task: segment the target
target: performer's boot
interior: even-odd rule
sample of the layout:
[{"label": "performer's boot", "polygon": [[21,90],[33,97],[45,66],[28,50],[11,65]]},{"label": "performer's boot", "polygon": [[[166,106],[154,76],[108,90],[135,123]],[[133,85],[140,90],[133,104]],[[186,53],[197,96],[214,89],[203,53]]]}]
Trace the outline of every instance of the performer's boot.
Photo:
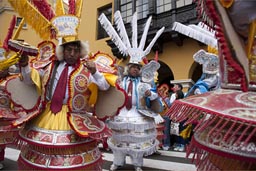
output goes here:
[{"label": "performer's boot", "polygon": [[117,170],[119,166],[118,166],[114,164],[113,163],[110,167],[110,171],[116,171]]},{"label": "performer's boot", "polygon": [[135,166],[135,171],[143,171],[141,167]]}]

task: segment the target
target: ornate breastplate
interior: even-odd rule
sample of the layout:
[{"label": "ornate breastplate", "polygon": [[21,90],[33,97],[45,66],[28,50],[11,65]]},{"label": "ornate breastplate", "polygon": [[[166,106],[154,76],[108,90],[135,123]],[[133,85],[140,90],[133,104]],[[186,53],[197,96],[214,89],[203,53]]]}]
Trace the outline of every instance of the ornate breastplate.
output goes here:
[{"label": "ornate breastplate", "polygon": [[69,89],[69,94],[68,105],[72,112],[90,111],[90,107],[88,103],[89,98],[91,93],[88,89],[90,72],[89,72],[87,68],[82,65],[81,65],[70,74]]}]

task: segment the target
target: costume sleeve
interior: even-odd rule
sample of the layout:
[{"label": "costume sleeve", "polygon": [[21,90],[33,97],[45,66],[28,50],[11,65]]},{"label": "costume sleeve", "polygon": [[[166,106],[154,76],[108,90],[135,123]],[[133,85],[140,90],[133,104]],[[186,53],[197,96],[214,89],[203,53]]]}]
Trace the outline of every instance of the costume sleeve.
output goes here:
[{"label": "costume sleeve", "polygon": [[27,84],[33,84],[33,82],[31,78],[31,70],[28,64],[26,67],[21,67],[21,72],[23,79],[23,81]]},{"label": "costume sleeve", "polygon": [[94,83],[97,85],[100,90],[107,90],[110,86],[104,77],[100,72],[96,71],[95,73],[90,75],[89,80],[89,82]]}]

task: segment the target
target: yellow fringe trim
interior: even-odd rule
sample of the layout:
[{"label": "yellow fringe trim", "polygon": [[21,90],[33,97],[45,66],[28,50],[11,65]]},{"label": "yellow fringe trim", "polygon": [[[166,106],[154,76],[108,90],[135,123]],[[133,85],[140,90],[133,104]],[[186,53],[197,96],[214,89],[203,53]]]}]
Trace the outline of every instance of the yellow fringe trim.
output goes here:
[{"label": "yellow fringe trim", "polygon": [[18,0],[20,1],[14,0],[8,0],[11,5],[14,9],[14,10],[18,12],[21,17],[25,17],[24,18],[28,24],[32,26],[32,27],[39,35],[42,39],[46,40],[50,39],[51,33],[50,31],[51,25],[50,21],[49,21],[42,15],[40,13],[29,1],[25,0]]},{"label": "yellow fringe trim", "polygon": [[32,68],[31,69],[31,78],[32,80],[36,86],[38,94],[41,95],[42,93],[41,81],[40,76],[37,70]]}]

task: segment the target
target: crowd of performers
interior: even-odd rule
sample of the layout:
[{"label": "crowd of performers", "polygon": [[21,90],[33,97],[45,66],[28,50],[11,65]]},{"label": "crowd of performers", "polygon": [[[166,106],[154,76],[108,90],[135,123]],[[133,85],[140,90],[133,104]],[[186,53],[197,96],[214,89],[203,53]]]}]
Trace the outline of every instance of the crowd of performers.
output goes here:
[{"label": "crowd of performers", "polygon": [[[77,27],[79,26],[80,10],[71,10],[74,5],[82,6],[82,1],[70,6],[69,15],[62,14],[54,17],[54,13],[43,14],[51,28],[39,27],[33,28],[44,38],[48,36],[58,38],[58,45],[51,41],[43,41],[35,47],[17,39],[17,34],[13,36],[8,34],[0,52],[0,161],[4,160],[5,147],[9,145],[14,146],[21,151],[18,161],[18,170],[102,170],[102,156],[98,144],[103,141],[113,153],[114,157],[110,170],[117,170],[126,164],[125,157],[129,156],[136,171],[141,171],[143,167],[143,158],[156,152],[160,147],[164,150],[169,150],[172,144],[170,134],[175,134],[177,139],[173,150],[184,151],[186,146],[188,155],[193,151],[196,166],[198,170],[256,170],[256,158],[255,137],[256,128],[255,87],[256,80],[255,67],[255,46],[256,26],[255,1],[218,1],[198,0],[198,4],[200,15],[204,16],[205,23],[216,30],[216,35],[218,42],[218,53],[212,53],[201,50],[194,54],[194,60],[203,65],[203,75],[184,96],[182,84],[176,84],[170,89],[168,85],[156,85],[155,74],[160,66],[157,58],[149,62],[146,57],[157,40],[164,31],[164,27],[159,30],[144,51],[148,31],[152,17],[147,19],[139,46],[137,42],[137,17],[136,12],[132,18],[132,39],[130,43],[120,12],[116,11],[114,17],[116,30],[104,14],[100,15],[99,21],[121,53],[130,57],[125,68],[110,56],[101,52],[89,53],[89,43],[78,39]],[[19,14],[23,15],[21,6],[13,0],[8,1]],[[29,12],[31,3],[25,0],[23,5]],[[5,166],[1,162],[0,169]]]}]

